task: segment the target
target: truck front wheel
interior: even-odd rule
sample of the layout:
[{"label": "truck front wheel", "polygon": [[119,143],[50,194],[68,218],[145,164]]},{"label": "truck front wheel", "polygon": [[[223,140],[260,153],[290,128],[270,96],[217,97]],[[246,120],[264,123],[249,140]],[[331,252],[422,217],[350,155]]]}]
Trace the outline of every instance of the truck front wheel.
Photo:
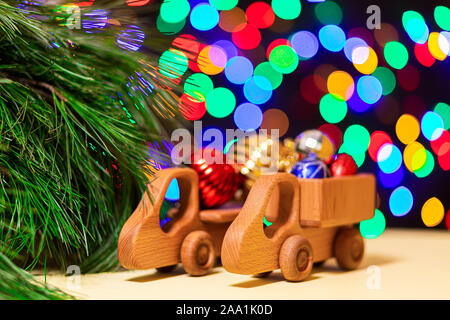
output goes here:
[{"label": "truck front wheel", "polygon": [[351,228],[342,228],[338,233],[334,242],[334,255],[340,268],[346,270],[353,270],[357,268],[361,262],[363,258],[364,254],[364,241],[358,229],[353,227]]},{"label": "truck front wheel", "polygon": [[181,249],[181,261],[186,272],[194,276],[198,276],[206,274],[214,265],[216,256],[215,253],[212,238],[206,231],[193,231],[187,235],[182,244]]},{"label": "truck front wheel", "polygon": [[305,237],[298,235],[294,235],[285,240],[280,250],[279,261],[280,268],[283,275],[286,280],[296,282],[301,281],[307,278],[311,272],[313,265],[313,255],[312,248],[309,242]]}]

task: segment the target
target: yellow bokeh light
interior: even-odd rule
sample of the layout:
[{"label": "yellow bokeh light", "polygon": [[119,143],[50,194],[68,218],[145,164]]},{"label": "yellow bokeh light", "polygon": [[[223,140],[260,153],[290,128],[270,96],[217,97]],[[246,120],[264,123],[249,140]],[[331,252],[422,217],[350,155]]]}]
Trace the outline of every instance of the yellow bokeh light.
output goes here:
[{"label": "yellow bokeh light", "polygon": [[[414,172],[414,170],[418,170],[419,169],[425,164],[426,160],[426,154],[424,146],[420,143],[416,141],[414,141],[406,146],[403,153],[403,158],[405,165],[409,171]],[[425,158],[422,157],[425,152]],[[424,150],[423,154],[420,150]],[[424,162],[420,165],[421,161],[423,161]],[[416,167],[419,166],[419,168]]]},{"label": "yellow bokeh light", "polygon": [[199,69],[204,73],[208,75],[214,75],[218,74],[224,70],[225,63],[213,63],[214,59],[213,55],[217,53],[219,51],[216,50],[218,49],[212,51],[217,51],[215,52],[211,52],[213,48],[211,47],[213,46],[207,46],[201,50],[198,56],[197,61]]},{"label": "yellow bokeh light", "polygon": [[378,65],[378,59],[377,55],[374,50],[370,47],[369,48],[369,53],[368,57],[365,61],[364,63],[360,64],[353,63],[354,66],[360,73],[365,74],[371,74],[374,72]]},{"label": "yellow bokeh light", "polygon": [[428,45],[429,50],[432,55],[432,56],[438,60],[443,61],[447,56],[447,54],[443,52],[442,51],[439,45],[439,35],[441,35],[437,32],[433,32],[429,34]]},{"label": "yellow bokeh light", "polygon": [[445,211],[442,203],[438,198],[434,197],[431,197],[433,198],[428,199],[424,204],[421,211],[421,217],[424,224],[428,227],[433,227],[439,225],[442,221],[444,217]]},{"label": "yellow bokeh light", "polygon": [[333,71],[329,76],[327,80],[327,88],[330,93],[346,101],[350,99],[354,92],[354,81],[350,74],[346,72],[342,71]]},{"label": "yellow bokeh light", "polygon": [[397,120],[396,127],[396,132],[397,136],[402,143],[406,145],[411,143],[416,140],[419,136],[420,132],[420,126],[419,121],[412,115],[408,114],[404,114]]}]

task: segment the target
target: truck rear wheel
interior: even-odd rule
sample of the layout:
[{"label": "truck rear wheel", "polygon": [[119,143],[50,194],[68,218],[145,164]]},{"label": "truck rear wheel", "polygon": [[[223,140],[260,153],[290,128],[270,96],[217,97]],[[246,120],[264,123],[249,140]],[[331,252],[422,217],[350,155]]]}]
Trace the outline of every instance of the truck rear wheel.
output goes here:
[{"label": "truck rear wheel", "polygon": [[181,261],[186,272],[194,276],[198,276],[206,274],[214,265],[215,261],[215,253],[212,238],[206,231],[194,231],[187,235],[182,244],[181,249]]},{"label": "truck rear wheel", "polygon": [[310,275],[313,265],[313,255],[312,248],[309,242],[305,237],[299,235],[295,235],[288,238],[282,245],[279,257],[279,263],[282,274],[286,280],[296,282],[304,280]]},{"label": "truck rear wheel", "polygon": [[334,255],[340,268],[346,270],[353,270],[357,268],[361,262],[363,258],[364,254],[364,241],[358,229],[354,228],[344,228],[339,231],[334,242]]}]

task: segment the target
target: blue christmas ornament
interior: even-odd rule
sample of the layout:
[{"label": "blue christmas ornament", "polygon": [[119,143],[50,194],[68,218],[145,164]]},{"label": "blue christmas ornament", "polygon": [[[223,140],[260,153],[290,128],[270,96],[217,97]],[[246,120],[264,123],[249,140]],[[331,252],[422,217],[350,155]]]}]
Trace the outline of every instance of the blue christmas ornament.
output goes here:
[{"label": "blue christmas ornament", "polygon": [[292,174],[299,178],[326,178],[328,175],[328,169],[325,163],[316,157],[309,157],[301,160],[296,163],[292,168],[290,172]]}]

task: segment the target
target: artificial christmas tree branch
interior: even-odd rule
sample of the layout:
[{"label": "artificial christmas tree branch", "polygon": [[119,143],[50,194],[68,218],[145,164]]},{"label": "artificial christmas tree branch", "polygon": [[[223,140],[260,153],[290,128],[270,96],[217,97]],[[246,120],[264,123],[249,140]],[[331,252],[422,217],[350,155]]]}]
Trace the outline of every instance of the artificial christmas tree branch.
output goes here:
[{"label": "artificial christmas tree branch", "polygon": [[[79,265],[83,272],[98,272],[118,268],[116,252],[118,234],[122,225],[140,199],[147,178],[143,169],[147,164],[146,142],[161,139],[181,124],[175,117],[177,102],[176,95],[166,89],[174,86],[170,82],[147,70],[157,58],[122,51],[114,44],[113,31],[86,34],[81,30],[70,30],[55,22],[56,9],[45,7],[34,7],[34,14],[48,17],[45,22],[26,16],[23,11],[12,6],[16,1],[0,1],[0,253],[23,268],[32,269],[46,262],[64,270],[70,264]],[[0,283],[12,268],[6,263],[1,265]],[[9,296],[0,291],[0,298]],[[21,281],[17,277],[17,286],[23,285]]]}]

